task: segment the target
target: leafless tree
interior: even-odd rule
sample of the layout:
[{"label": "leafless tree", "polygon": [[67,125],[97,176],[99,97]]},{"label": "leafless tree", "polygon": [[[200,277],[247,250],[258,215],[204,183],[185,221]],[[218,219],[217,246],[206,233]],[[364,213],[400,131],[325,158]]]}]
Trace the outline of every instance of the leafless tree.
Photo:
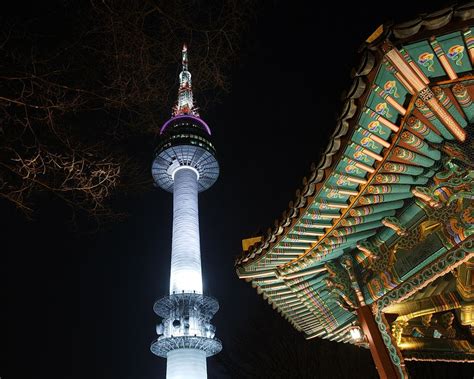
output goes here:
[{"label": "leafless tree", "polygon": [[68,203],[74,210],[101,219],[116,217],[118,213],[110,207],[109,200],[115,193],[152,187],[149,177],[149,163],[158,126],[168,117],[175,98],[178,65],[181,44],[185,41],[190,45],[192,73],[202,108],[230,87],[227,77],[228,69],[235,60],[244,26],[248,24],[252,13],[251,0],[209,1],[91,0],[90,3],[62,2],[51,15],[44,11],[38,16],[4,13],[0,36],[0,51],[2,62],[0,69],[0,197],[13,203],[28,216],[32,215],[40,193],[52,194]]}]

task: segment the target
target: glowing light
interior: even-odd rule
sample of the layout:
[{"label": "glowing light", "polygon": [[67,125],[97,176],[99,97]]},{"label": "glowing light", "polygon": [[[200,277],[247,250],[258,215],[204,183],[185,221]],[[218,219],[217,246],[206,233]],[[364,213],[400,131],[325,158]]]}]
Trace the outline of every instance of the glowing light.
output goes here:
[{"label": "glowing light", "polygon": [[358,326],[352,326],[349,330],[351,337],[354,341],[355,342],[360,342],[362,341],[364,337],[361,328]]},{"label": "glowing light", "polygon": [[189,166],[177,166],[171,173],[171,175],[174,182],[176,172],[182,169],[192,170],[196,174],[197,178],[198,181],[199,179],[200,174],[199,174],[198,170],[193,167]]},{"label": "glowing light", "polygon": [[174,281],[170,285],[172,289],[169,293],[193,293],[193,292],[201,294],[202,292],[202,283],[201,272],[194,267],[191,269],[186,269],[183,264],[178,265],[178,263],[172,266],[172,272],[171,276],[170,281]]},{"label": "glowing light", "polygon": [[172,121],[183,118],[189,118],[194,120],[201,124],[205,129],[210,136],[211,132],[210,128],[206,122],[200,118],[195,116],[189,115],[179,115],[174,117],[173,117],[166,122],[162,127],[160,130],[160,134],[162,134]]}]

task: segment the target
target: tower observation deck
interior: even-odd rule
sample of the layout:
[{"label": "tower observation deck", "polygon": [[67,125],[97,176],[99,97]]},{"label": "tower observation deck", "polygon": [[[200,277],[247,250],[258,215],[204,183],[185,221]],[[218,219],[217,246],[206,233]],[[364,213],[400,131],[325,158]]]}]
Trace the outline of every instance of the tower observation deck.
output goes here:
[{"label": "tower observation deck", "polygon": [[218,300],[203,294],[199,228],[198,193],[210,188],[218,178],[219,168],[214,147],[210,141],[211,132],[209,126],[200,117],[194,104],[191,83],[191,75],[188,68],[187,48],[185,44],[182,51],[182,70],[179,76],[180,84],[177,103],[173,110],[173,116],[160,129],[161,140],[156,149],[155,156],[152,166],[152,174],[156,185],[173,194],[173,228],[169,295],[162,298],[154,303],[154,312],[163,319],[156,329],[159,338],[151,344],[151,351],[158,356],[167,358],[167,379],[178,379],[207,378],[206,358],[218,353],[222,348],[222,344],[215,336],[215,327],[209,322],[219,308]]}]

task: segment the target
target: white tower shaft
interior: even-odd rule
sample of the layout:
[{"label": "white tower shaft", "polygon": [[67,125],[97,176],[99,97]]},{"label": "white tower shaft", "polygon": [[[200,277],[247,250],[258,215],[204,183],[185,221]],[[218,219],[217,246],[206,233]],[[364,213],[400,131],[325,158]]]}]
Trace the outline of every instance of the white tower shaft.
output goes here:
[{"label": "white tower shaft", "polygon": [[201,350],[185,348],[186,349],[179,349],[170,351],[167,356],[167,379],[206,379],[207,377],[206,353]]},{"label": "white tower shaft", "polygon": [[198,199],[198,179],[196,170],[188,166],[181,166],[174,173],[173,202],[173,227],[171,268],[170,279],[170,294],[179,293],[203,293],[201,265],[199,226]]}]

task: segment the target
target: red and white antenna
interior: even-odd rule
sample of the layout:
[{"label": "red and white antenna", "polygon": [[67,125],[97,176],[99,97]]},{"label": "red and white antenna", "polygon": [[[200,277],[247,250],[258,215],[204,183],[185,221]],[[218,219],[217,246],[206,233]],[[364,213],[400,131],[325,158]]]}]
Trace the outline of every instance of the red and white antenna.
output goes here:
[{"label": "red and white antenna", "polygon": [[178,92],[178,99],[177,103],[173,109],[173,116],[186,115],[191,115],[199,117],[197,109],[194,105],[192,89],[191,78],[191,74],[188,70],[188,58],[187,47],[184,43],[182,51],[182,70],[179,75],[180,85]]}]

